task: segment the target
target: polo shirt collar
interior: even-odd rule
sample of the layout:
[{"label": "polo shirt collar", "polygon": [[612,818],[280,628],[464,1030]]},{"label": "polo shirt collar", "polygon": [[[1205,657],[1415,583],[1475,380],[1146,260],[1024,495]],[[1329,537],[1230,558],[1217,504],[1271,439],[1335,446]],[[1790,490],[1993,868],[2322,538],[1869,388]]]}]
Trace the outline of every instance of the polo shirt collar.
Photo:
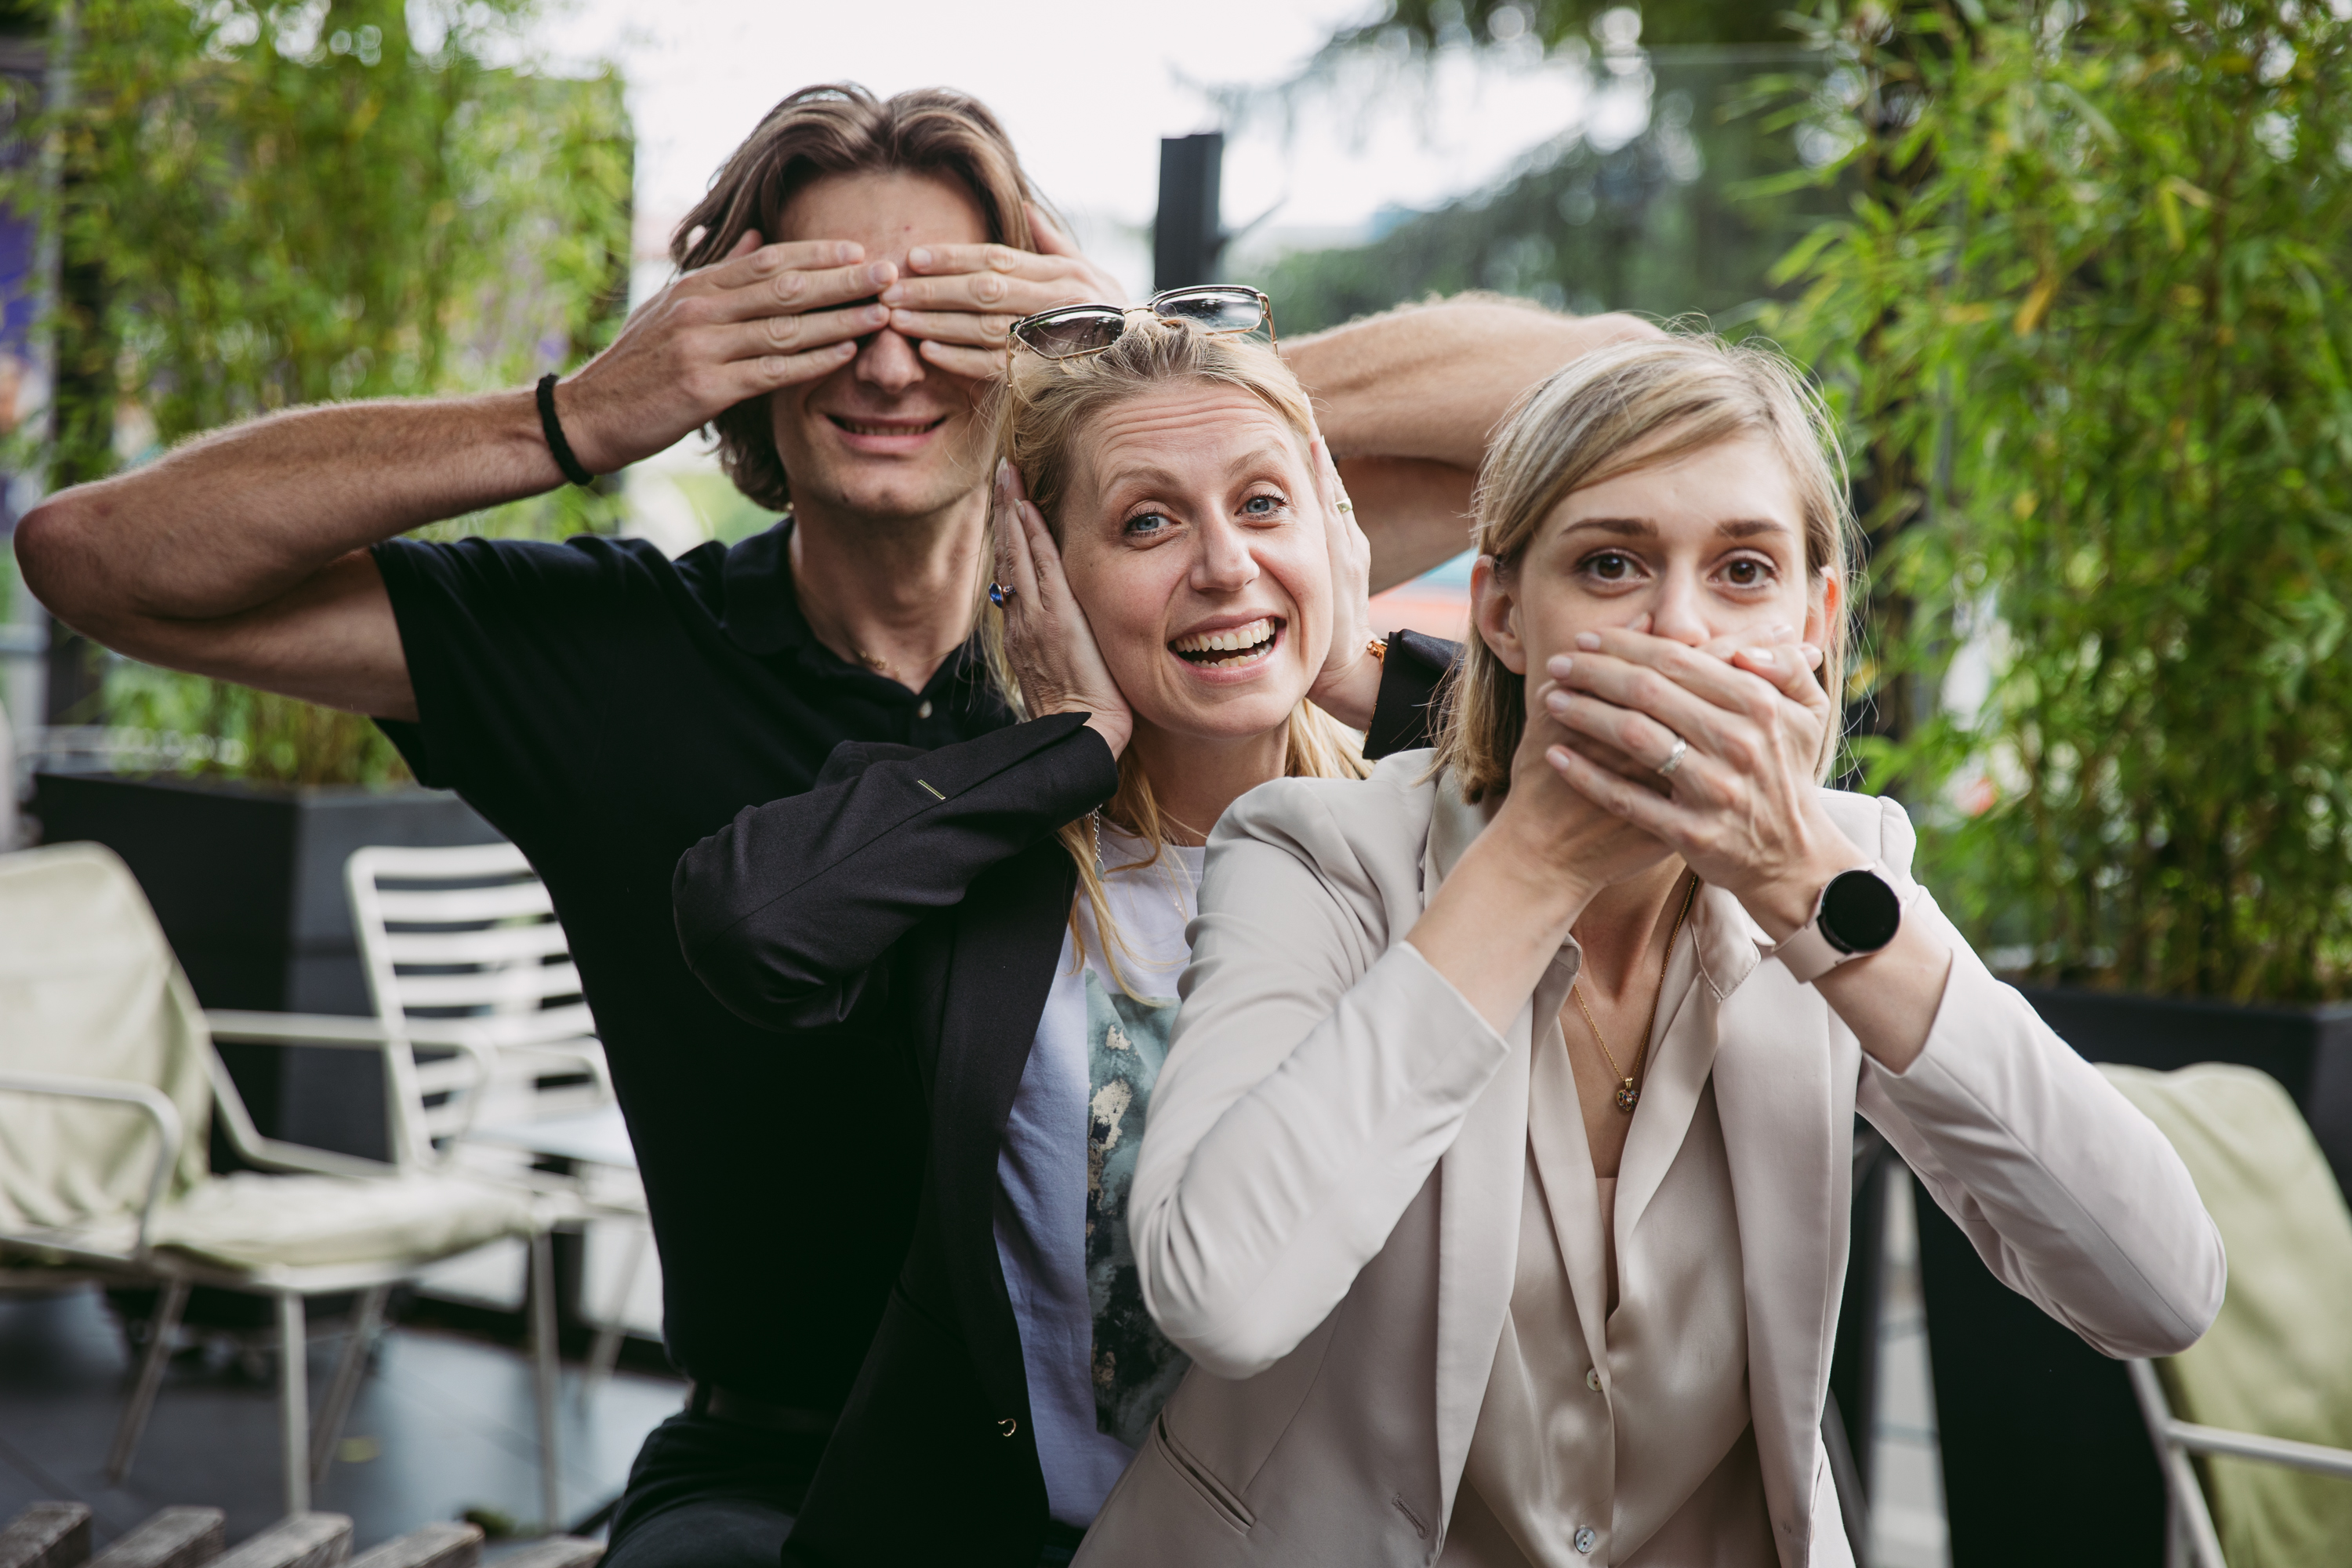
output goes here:
[{"label": "polo shirt collar", "polygon": [[765,658],[791,649],[818,646],[798,603],[789,564],[789,543],[793,524],[789,514],[768,530],[742,540],[727,551],[722,570],[724,596],[721,624],[730,639],[746,653]]},{"label": "polo shirt collar", "polygon": [[[753,657],[767,658],[796,650],[826,668],[886,684],[911,703],[920,699],[887,678],[845,662],[816,637],[798,603],[788,552],[793,520],[788,514],[770,529],[742,540],[727,551],[721,570],[724,597],[720,625],[731,642]],[[970,639],[940,664],[920,696],[940,699],[959,681],[985,691],[989,680],[975,639]]]}]

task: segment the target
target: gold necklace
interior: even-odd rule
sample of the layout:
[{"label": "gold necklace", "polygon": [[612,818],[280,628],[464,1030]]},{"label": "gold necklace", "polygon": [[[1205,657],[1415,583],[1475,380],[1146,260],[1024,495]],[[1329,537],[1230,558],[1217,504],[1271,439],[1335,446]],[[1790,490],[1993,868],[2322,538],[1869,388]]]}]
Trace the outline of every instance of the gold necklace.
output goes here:
[{"label": "gold necklace", "polygon": [[[1623,1074],[1614,1060],[1576,983],[1571,984],[1571,994],[1612,1076],[1623,1079],[1614,1097],[1617,1107],[1624,1113],[1632,1114],[1642,1094],[1633,1076]],[[1695,899],[1698,879],[1694,876],[1674,925],[1660,972],[1658,994],[1654,997],[1649,1018],[1642,1037],[1642,1054],[1637,1057],[1636,1070],[1642,1069],[1663,994],[1663,988],[1676,941]]]}]

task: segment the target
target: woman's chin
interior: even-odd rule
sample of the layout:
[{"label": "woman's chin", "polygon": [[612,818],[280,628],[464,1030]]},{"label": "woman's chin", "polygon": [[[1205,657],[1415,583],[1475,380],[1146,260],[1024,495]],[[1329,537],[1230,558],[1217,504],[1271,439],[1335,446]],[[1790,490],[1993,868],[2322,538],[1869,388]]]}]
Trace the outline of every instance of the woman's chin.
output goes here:
[{"label": "woman's chin", "polygon": [[1198,690],[1158,694],[1158,699],[1133,704],[1139,721],[1171,738],[1212,743],[1228,743],[1251,740],[1285,727],[1306,691],[1306,683],[1294,680],[1266,680],[1206,693]]}]

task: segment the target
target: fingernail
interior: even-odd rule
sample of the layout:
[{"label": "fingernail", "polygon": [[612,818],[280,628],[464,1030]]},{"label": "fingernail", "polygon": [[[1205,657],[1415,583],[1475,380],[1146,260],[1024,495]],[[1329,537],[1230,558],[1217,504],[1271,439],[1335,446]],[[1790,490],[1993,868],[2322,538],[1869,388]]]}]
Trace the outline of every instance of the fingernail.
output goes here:
[{"label": "fingernail", "polygon": [[889,262],[880,261],[871,264],[866,269],[866,275],[869,281],[877,286],[888,284],[896,279],[896,268]]},{"label": "fingernail", "polygon": [[1796,627],[1783,624],[1774,626],[1768,635],[1774,642],[1785,642],[1796,636]]},{"label": "fingernail", "polygon": [[1771,667],[1776,663],[1775,657],[1770,649],[1759,647],[1750,647],[1742,650],[1745,657],[1754,662]]},{"label": "fingernail", "polygon": [[1600,636],[1592,633],[1579,634],[1575,640],[1577,647],[1585,651],[1597,651],[1601,646]]},{"label": "fingernail", "polygon": [[918,247],[909,250],[907,258],[909,267],[917,268],[928,268],[931,261],[931,252],[926,247]]},{"label": "fingernail", "polygon": [[902,285],[893,283],[880,292],[877,299],[884,305],[896,305],[905,298],[905,291]]},{"label": "fingernail", "polygon": [[1823,664],[1824,658],[1822,650],[1815,645],[1806,644],[1801,647],[1808,668],[1817,669]]},{"label": "fingernail", "polygon": [[1573,658],[1566,655],[1557,655],[1549,659],[1547,667],[1550,674],[1557,678],[1564,679],[1571,672],[1574,663]]},{"label": "fingernail", "polygon": [[993,482],[1000,490],[1008,488],[1009,460],[1000,458],[995,466],[993,475]]}]

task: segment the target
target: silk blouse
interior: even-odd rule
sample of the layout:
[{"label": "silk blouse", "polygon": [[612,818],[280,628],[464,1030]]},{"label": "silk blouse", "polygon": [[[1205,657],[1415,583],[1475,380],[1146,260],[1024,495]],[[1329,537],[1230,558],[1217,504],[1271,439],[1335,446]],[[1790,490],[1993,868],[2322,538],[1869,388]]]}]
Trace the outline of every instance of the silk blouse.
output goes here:
[{"label": "silk blouse", "polygon": [[1621,1163],[1665,1163],[1667,1173],[1638,1213],[1619,1206],[1616,1178],[1596,1178],[1558,1013],[1530,1052],[1525,1184],[1513,1292],[1465,1466],[1464,1482],[1440,1568],[1574,1568],[1608,1563],[1767,1568],[1778,1563],[1750,1421],[1741,1245],[1730,1174],[1711,1079],[1718,1009],[1696,960],[1703,906],[1690,943],[1675,952],[1664,983],[1658,1033]]}]

